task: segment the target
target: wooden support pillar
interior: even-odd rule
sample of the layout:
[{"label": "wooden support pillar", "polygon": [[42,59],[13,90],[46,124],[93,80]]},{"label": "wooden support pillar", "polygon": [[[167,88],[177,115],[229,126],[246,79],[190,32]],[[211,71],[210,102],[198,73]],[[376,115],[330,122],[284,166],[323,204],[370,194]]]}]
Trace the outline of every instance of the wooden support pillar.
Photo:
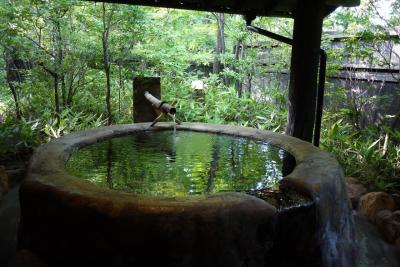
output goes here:
[{"label": "wooden support pillar", "polygon": [[289,97],[289,105],[288,120],[286,128],[286,134],[296,137],[309,142],[312,141],[316,107],[316,97],[319,57],[319,51],[321,43],[322,26],[324,14],[325,4],[325,0],[303,0],[298,2],[294,17],[293,43],[290,74]]},{"label": "wooden support pillar", "polygon": [[138,77],[133,79],[133,120],[135,123],[144,122],[151,122],[155,120],[158,116],[154,108],[149,101],[145,98],[145,92],[147,91],[155,97],[159,99],[161,98],[160,81],[160,77]]}]

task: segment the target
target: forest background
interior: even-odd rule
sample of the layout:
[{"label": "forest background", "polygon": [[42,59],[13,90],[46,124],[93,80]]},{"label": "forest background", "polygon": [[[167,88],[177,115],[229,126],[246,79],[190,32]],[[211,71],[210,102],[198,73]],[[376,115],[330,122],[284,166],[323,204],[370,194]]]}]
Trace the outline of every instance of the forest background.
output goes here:
[{"label": "forest background", "polygon": [[[287,115],[287,84],[291,47],[247,31],[244,19],[236,15],[98,3],[73,0],[3,0],[0,5],[0,126],[0,165],[8,165],[27,160],[36,146],[70,132],[104,125],[133,122],[132,81],[134,77],[161,77],[162,99],[176,103],[179,118],[183,120],[247,126],[284,133]],[[339,8],[324,21],[323,47],[328,52],[328,75],[323,119],[321,148],[336,155],[343,167],[346,175],[356,177],[372,190],[400,190],[400,110],[396,108],[400,94],[400,51],[399,47],[400,27],[400,0],[363,0],[358,8]],[[253,24],[288,37],[292,35],[293,20],[277,18],[257,18]]]}]

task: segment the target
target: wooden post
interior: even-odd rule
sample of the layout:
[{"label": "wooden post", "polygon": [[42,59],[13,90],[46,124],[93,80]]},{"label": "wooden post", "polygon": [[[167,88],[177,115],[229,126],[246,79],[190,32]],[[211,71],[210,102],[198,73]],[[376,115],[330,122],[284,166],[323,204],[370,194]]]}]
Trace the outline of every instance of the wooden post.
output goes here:
[{"label": "wooden post", "polygon": [[142,77],[140,78],[134,78],[133,83],[133,120],[135,123],[144,122],[151,122],[155,120],[158,116],[154,108],[151,104],[145,97],[145,92],[147,91],[155,97],[159,99],[161,98],[160,83],[160,77]]},{"label": "wooden post", "polygon": [[321,41],[322,26],[325,8],[325,1],[321,0],[303,0],[298,2],[294,17],[293,43],[290,74],[289,97],[289,105],[288,120],[286,128],[286,134],[296,137],[309,142],[312,142],[316,105],[317,76],[319,60],[319,52]]}]

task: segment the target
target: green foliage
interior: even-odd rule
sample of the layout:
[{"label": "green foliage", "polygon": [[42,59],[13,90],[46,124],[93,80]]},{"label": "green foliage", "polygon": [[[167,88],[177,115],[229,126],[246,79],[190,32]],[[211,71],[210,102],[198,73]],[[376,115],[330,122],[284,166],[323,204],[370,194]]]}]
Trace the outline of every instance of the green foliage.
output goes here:
[{"label": "green foliage", "polygon": [[163,86],[166,90],[165,98],[171,102],[177,100],[177,108],[178,112],[177,116],[185,121],[189,121],[206,122],[220,124],[233,124],[282,132],[286,121],[286,111],[278,109],[286,100],[282,93],[277,90],[269,90],[275,101],[261,99],[257,100],[253,98],[247,97],[239,98],[236,91],[232,87],[228,90],[221,84],[215,81],[213,77],[205,81],[207,86],[205,90],[201,90],[191,89],[189,84],[184,81],[179,82],[175,80],[171,85],[168,80],[163,82]]},{"label": "green foliage", "polygon": [[371,189],[380,190],[400,188],[400,183],[399,179],[400,171],[400,130],[395,130],[387,133],[389,139],[385,149],[385,135],[380,135],[376,128],[372,127],[361,130],[355,130],[353,126],[342,118],[336,119],[344,115],[340,114],[331,114],[327,113],[325,117],[323,131],[321,143],[322,148],[336,155],[348,176],[358,177],[369,185]]},{"label": "green foliage", "polygon": [[77,131],[92,128],[98,127],[102,126],[106,124],[106,120],[101,115],[97,117],[96,115],[85,114],[81,112],[74,113],[71,109],[65,109],[61,114],[60,119],[61,117],[60,121],[57,126],[55,121],[53,121],[48,115],[48,119],[43,122],[44,127],[42,128],[47,137],[52,138],[57,138],[62,135],[67,134],[73,131]]},{"label": "green foliage", "polygon": [[4,164],[7,160],[26,160],[30,155],[33,148],[40,144],[41,138],[39,132],[39,122],[36,120],[26,120],[23,118],[20,120],[6,120],[4,123],[0,124],[0,164]]},{"label": "green foliage", "polygon": [[[240,125],[283,132],[287,115],[287,89],[281,87],[279,77],[267,84],[256,79],[275,73],[280,74],[289,70],[291,47],[247,31],[242,17],[237,15],[225,15],[225,53],[217,55],[215,51],[217,22],[211,13],[121,5],[106,4],[108,14],[110,8],[114,8],[109,37],[112,118],[115,123],[130,123],[132,119],[132,78],[139,76],[158,76],[162,78],[162,93],[164,100],[172,102],[177,101],[178,117],[185,121],[193,121]],[[38,1],[22,0],[6,0],[0,2],[0,68],[4,71],[0,78],[0,112],[6,119],[0,126],[0,155],[2,160],[18,159],[29,156],[33,148],[42,143],[70,132],[103,125],[106,119],[105,96],[106,79],[104,73],[102,46],[102,5],[91,2],[71,0]],[[399,186],[399,155],[400,131],[391,126],[399,115],[387,113],[378,125],[365,127],[360,121],[362,109],[387,100],[383,97],[369,97],[368,88],[362,88],[366,93],[360,94],[354,85],[351,91],[341,86],[327,83],[326,106],[322,136],[322,147],[336,155],[345,169],[346,174],[358,177],[378,188],[394,188]],[[368,66],[374,64],[384,67],[393,68],[386,56],[375,56],[400,40],[395,38],[389,43],[389,47],[381,46],[388,33],[399,35],[399,1],[393,1],[392,11],[389,17],[382,21],[374,8],[380,1],[364,0],[358,9],[341,9],[325,20],[325,28],[347,32],[350,36],[343,45],[329,50],[328,75],[337,74],[344,61],[349,64],[362,62]],[[253,23],[261,27],[291,38],[293,22],[289,19],[258,18]],[[220,74],[211,74],[213,59],[218,59],[224,67]],[[195,80],[202,80],[206,86],[204,90],[191,89],[191,82]],[[248,89],[244,89],[240,98],[235,83],[254,84]],[[242,46],[245,50],[241,57],[233,52],[235,46]],[[17,70],[18,77],[11,80],[7,75],[11,69]],[[324,36],[323,46],[330,44],[330,37]],[[19,105],[20,120],[17,115],[16,101]],[[24,63],[22,67],[14,67],[13,63]],[[389,57],[396,58],[395,50]],[[386,134],[389,140],[385,146]]]}]

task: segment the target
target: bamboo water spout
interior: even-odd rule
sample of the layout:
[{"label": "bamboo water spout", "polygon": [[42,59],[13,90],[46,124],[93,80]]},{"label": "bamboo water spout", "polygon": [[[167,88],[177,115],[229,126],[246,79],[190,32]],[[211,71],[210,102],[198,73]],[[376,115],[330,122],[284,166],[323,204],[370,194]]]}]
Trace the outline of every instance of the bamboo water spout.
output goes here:
[{"label": "bamboo water spout", "polygon": [[181,121],[177,119],[175,115],[176,113],[176,109],[174,106],[167,103],[158,99],[151,94],[147,91],[144,94],[145,98],[149,101],[156,110],[159,115],[152,123],[151,126],[153,126],[159,121],[166,115],[167,115],[175,120],[173,121],[177,123],[177,124],[181,124]]}]

